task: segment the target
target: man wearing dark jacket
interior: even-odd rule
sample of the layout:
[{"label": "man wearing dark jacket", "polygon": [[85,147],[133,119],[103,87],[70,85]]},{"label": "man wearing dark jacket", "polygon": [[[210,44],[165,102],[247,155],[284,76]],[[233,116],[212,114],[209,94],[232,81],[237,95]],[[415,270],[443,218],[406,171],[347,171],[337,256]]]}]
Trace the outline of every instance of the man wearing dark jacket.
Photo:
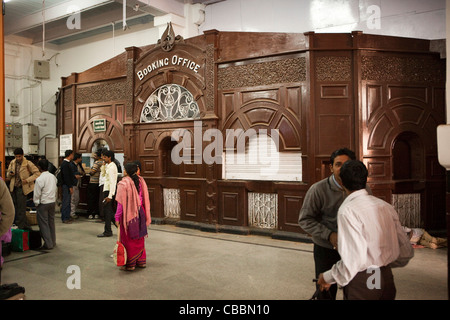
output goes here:
[{"label": "man wearing dark jacket", "polygon": [[61,171],[63,180],[62,189],[62,195],[61,218],[63,223],[72,223],[72,219],[70,215],[71,209],[71,196],[73,193],[73,186],[77,185],[77,180],[74,175],[72,169],[71,162],[74,156],[73,150],[65,150],[65,157],[61,165]]},{"label": "man wearing dark jacket", "polygon": [[[329,270],[336,262],[340,260],[340,256],[337,250],[337,214],[339,207],[344,200],[344,191],[339,175],[341,166],[348,160],[354,160],[356,157],[354,152],[346,148],[342,148],[333,152],[330,158],[330,165],[331,175],[328,177],[312,185],[306,194],[299,216],[299,224],[302,229],[310,234],[314,243],[313,252],[315,264],[315,275],[317,279],[319,274]],[[337,285],[334,283],[328,292],[320,292],[318,299],[335,299],[337,291]]]}]

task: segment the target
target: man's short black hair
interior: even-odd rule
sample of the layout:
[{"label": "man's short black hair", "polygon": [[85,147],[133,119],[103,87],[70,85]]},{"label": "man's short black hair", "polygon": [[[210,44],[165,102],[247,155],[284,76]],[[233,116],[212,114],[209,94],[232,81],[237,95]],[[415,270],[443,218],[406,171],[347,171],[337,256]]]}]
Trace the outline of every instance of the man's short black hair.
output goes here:
[{"label": "man's short black hair", "polygon": [[331,155],[330,160],[332,166],[336,157],[342,155],[347,155],[351,160],[355,160],[356,158],[356,157],[355,153],[351,150],[347,148],[341,148],[339,149],[334,151]]},{"label": "man's short black hair", "polygon": [[340,170],[340,177],[342,181],[343,186],[350,191],[354,191],[366,188],[367,179],[368,175],[368,171],[365,165],[361,161],[357,160],[349,160],[344,163]]},{"label": "man's short black hair", "polygon": [[24,155],[24,153],[23,149],[19,147],[18,149],[17,147],[14,151],[14,155]]},{"label": "man's short black hair", "polygon": [[66,158],[70,156],[73,152],[73,150],[69,149],[65,151],[65,156]]},{"label": "man's short black hair", "polygon": [[46,159],[42,159],[38,161],[38,165],[42,170],[43,171],[48,171],[49,161]]},{"label": "man's short black hair", "polygon": [[104,156],[112,158],[111,159],[111,161],[114,161],[115,157],[114,156],[114,152],[111,150],[105,150],[102,152]]},{"label": "man's short black hair", "polygon": [[76,159],[82,158],[82,154],[78,153],[74,153],[74,157],[73,160],[78,160]]}]

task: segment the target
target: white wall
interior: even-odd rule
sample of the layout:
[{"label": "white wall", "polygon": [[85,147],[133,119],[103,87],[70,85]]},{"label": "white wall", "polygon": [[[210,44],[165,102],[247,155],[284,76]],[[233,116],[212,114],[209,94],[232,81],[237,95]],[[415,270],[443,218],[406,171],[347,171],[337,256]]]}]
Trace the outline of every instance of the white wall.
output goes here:
[{"label": "white wall", "polygon": [[[40,146],[40,153],[43,154],[45,150],[44,142],[46,137],[56,137],[56,115],[55,96],[58,86],[55,76],[51,80],[38,79],[34,79],[34,60],[46,60],[58,52],[51,50],[46,50],[47,55],[43,57],[40,48],[24,44],[10,43],[5,43],[5,118],[6,122],[18,122],[24,124],[30,123],[39,126],[39,134],[41,139]],[[11,103],[17,103],[19,106],[19,116],[10,116],[10,107]],[[50,73],[55,75],[55,68],[54,59],[52,59],[50,65]],[[6,149],[6,155],[12,155],[13,149]],[[28,153],[28,146],[24,146],[25,153]]]},{"label": "white wall", "polygon": [[322,32],[349,32],[358,30],[373,34],[398,36],[431,39],[442,39],[446,37],[445,28],[445,0],[430,0],[426,1],[418,0],[227,0],[206,7],[206,22],[200,27],[201,31],[216,29],[222,31],[278,32],[293,32],[301,33],[309,31]]}]

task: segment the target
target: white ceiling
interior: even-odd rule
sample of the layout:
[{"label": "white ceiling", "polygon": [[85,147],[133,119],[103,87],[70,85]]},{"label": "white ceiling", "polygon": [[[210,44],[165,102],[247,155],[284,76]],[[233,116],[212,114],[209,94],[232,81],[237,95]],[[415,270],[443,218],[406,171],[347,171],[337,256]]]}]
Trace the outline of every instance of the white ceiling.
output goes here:
[{"label": "white ceiling", "polygon": [[[11,0],[5,4],[4,27],[5,38],[13,35],[28,39],[29,43],[36,44],[42,43],[43,39],[46,43],[62,44],[110,31],[113,22],[117,28],[123,28],[123,2],[126,2],[126,22],[128,27],[152,22],[154,17],[171,13],[184,16],[184,3],[197,3],[210,4],[218,1],[216,0],[88,0]],[[68,28],[68,20],[74,24],[77,18],[80,23],[81,28]],[[44,24],[45,26],[45,37],[43,36]],[[77,10],[74,14],[73,9]]]}]

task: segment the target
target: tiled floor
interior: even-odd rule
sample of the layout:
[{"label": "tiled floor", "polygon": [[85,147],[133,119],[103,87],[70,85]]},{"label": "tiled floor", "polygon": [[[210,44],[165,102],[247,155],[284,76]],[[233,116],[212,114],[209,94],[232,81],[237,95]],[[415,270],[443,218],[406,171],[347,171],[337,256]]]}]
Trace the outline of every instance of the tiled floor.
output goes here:
[{"label": "tiled floor", "polygon": [[[146,240],[147,268],[128,272],[119,270],[114,264],[111,256],[116,237],[98,239],[96,235],[103,231],[103,224],[80,217],[74,224],[63,224],[57,219],[57,246],[51,251],[38,251],[14,252],[7,256],[2,273],[2,284],[16,282],[25,287],[27,300],[48,299],[66,300],[79,299],[87,300],[132,299],[193,300],[308,300],[315,290],[312,280],[314,276],[313,266],[312,244],[273,239],[265,236],[249,236],[224,233],[213,233],[167,225],[151,225],[149,236]],[[435,250],[424,248],[415,250],[415,256],[407,267],[394,270],[398,300],[447,300],[447,248]],[[342,290],[338,290],[338,299],[342,299]]]}]

